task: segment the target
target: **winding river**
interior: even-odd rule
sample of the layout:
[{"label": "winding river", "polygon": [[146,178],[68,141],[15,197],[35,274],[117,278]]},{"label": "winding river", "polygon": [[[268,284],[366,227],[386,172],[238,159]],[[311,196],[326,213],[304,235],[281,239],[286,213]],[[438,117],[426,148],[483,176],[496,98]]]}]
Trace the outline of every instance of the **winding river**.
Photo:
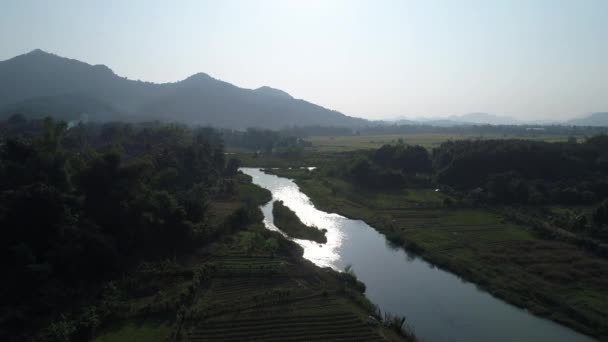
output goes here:
[{"label": "winding river", "polygon": [[304,240],[293,239],[304,248],[304,257],[323,267],[328,266],[341,271],[347,264],[352,266],[358,278],[366,284],[366,296],[384,311],[406,316],[419,338],[426,341],[593,341],[593,339],[546,319],[539,318],[521,309],[501,301],[451,273],[439,269],[418,257],[406,254],[402,248],[393,248],[383,236],[363,221],[349,219],[342,216],[317,210],[306,195],[301,192],[296,184],[289,179],[266,174],[255,168],[240,168],[243,172],[251,176],[254,183],[272,192],[273,201],[262,207],[266,228],[274,230],[279,230],[273,225],[272,202],[280,199],[297,214],[304,223],[327,229],[327,243],[323,245]]}]

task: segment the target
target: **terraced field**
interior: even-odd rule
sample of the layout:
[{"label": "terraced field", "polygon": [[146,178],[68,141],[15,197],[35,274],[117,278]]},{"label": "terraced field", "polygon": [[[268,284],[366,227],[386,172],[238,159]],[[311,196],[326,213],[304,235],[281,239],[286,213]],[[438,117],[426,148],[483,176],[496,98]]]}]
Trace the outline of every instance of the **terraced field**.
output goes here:
[{"label": "terraced field", "polygon": [[221,247],[213,252],[213,256],[206,258],[205,262],[215,265],[212,279],[207,280],[199,289],[193,299],[189,310],[194,313],[186,321],[182,330],[182,335],[186,341],[386,341],[385,336],[390,336],[390,340],[403,340],[392,332],[380,327],[369,327],[365,321],[370,312],[353,301],[344,291],[344,284],[338,281],[330,270],[321,270],[306,262],[300,263],[295,259],[285,256],[269,256],[256,252],[249,255],[240,251],[234,251],[234,246],[239,244],[233,241],[230,248]]},{"label": "terraced field", "polygon": [[188,341],[385,341],[382,337],[366,325],[357,317],[351,313],[350,312],[335,313],[300,315],[276,315],[272,317],[247,317],[206,322],[201,324],[188,333]]}]

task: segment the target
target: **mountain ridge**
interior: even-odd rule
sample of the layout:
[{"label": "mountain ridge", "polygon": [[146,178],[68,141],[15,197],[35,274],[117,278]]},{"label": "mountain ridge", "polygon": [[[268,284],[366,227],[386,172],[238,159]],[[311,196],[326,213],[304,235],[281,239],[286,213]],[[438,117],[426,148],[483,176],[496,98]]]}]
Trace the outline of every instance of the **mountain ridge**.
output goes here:
[{"label": "mountain ridge", "polygon": [[594,112],[596,113],[591,113],[586,116],[579,118],[575,118],[567,121],[570,125],[587,126],[608,126],[608,112]]},{"label": "mountain ridge", "polygon": [[[241,88],[228,82],[216,79],[205,73],[196,73],[180,81],[169,83],[155,83],[132,80],[120,76],[104,65],[93,65],[77,60],[63,57],[37,49],[28,53],[0,62],[0,114],[9,115],[21,108],[34,108],[42,103],[49,103],[56,111],[61,112],[61,105],[69,95],[77,99],[80,93],[84,98],[77,101],[83,103],[83,108],[88,108],[90,117],[94,120],[105,121],[104,113],[112,108],[112,120],[116,119],[115,112],[120,112],[125,120],[162,120],[240,129],[251,127],[259,127],[276,129],[288,126],[315,125],[356,127],[368,124],[367,120],[348,116],[336,111],[293,97],[284,91],[266,86],[255,89]],[[72,111],[67,117],[57,116],[62,119],[75,119]],[[34,107],[28,101],[37,101]]]},{"label": "mountain ridge", "polygon": [[582,117],[557,121],[559,120],[521,120],[509,117],[487,113],[471,113],[438,117],[423,117],[413,118],[399,117],[382,121],[389,124],[422,125],[420,124],[442,127],[480,125],[554,125],[565,126],[591,126],[608,127],[608,112],[594,112],[586,115]]},{"label": "mountain ridge", "polygon": [[[74,120],[85,114],[93,120],[100,121],[120,120],[129,121],[159,120],[240,129],[251,127],[278,129],[283,127],[312,125],[327,126],[359,127],[378,124],[392,124],[445,126],[478,125],[533,125],[544,124],[539,121],[525,121],[487,113],[470,113],[437,118],[397,119],[382,121],[373,121],[349,116],[304,100],[295,98],[285,91],[268,86],[252,89],[242,88],[228,82],[217,79],[204,72],[199,72],[177,82],[157,83],[129,79],[118,75],[105,64],[92,64],[36,49],[0,62],[0,117],[19,112],[28,116],[50,115],[65,120]],[[545,124],[580,126],[608,126],[608,112],[596,112],[583,117],[568,120],[545,122]]]}]

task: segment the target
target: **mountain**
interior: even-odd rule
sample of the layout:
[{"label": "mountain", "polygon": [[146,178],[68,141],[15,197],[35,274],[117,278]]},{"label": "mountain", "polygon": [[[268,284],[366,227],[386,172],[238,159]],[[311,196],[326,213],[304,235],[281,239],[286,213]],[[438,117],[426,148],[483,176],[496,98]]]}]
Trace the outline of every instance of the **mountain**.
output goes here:
[{"label": "mountain", "polygon": [[552,120],[528,120],[524,121],[515,119],[508,117],[485,113],[472,113],[461,115],[454,115],[442,118],[422,118],[408,119],[401,117],[390,120],[385,120],[384,124],[413,125],[418,125],[422,124],[440,127],[446,127],[470,125],[546,125],[569,126],[589,126],[608,127],[608,112],[593,113],[581,118],[577,118],[564,121]]},{"label": "mountain", "polygon": [[259,94],[278,97],[285,98],[293,99],[293,97],[289,94],[288,93],[278,89],[272,88],[267,86],[263,86],[261,87],[253,90],[254,92]]},{"label": "mountain", "polygon": [[105,65],[92,65],[79,61],[62,57],[39,50],[35,51],[0,62],[0,115],[6,116],[18,111],[26,115],[51,115],[64,119],[73,119],[85,114],[93,121],[121,120],[161,120],[239,129],[257,127],[276,129],[288,126],[300,126],[309,125],[357,127],[368,124],[366,120],[347,116],[343,114],[306,101],[294,98],[286,92],[269,87],[262,87],[254,90],[241,88],[203,73],[195,74],[179,82],[159,84],[131,80],[117,75]]},{"label": "mountain", "polygon": [[578,118],[567,121],[566,124],[576,126],[597,126],[608,127],[608,112],[599,112],[597,113],[593,113],[587,116],[582,118]]},{"label": "mountain", "polygon": [[420,118],[418,121],[428,125],[448,127],[450,126],[473,125],[510,125],[519,124],[520,122],[512,118],[486,113],[467,113],[469,114],[457,115],[453,115],[441,118]]},{"label": "mountain", "polygon": [[449,127],[458,126],[473,125],[473,123],[456,121],[449,119],[424,119],[419,121],[420,124],[422,124],[439,127]]},{"label": "mountain", "polygon": [[446,119],[464,124],[468,124],[487,125],[485,124],[494,125],[512,125],[520,123],[520,122],[514,119],[507,117],[486,113],[470,113],[468,114],[451,116]]},{"label": "mountain", "polygon": [[375,122],[379,124],[382,125],[419,125],[420,123],[414,119],[411,119],[404,116],[400,116],[398,117],[382,119]]},{"label": "mountain", "polygon": [[510,125],[521,124],[521,122],[511,118],[487,113],[468,113],[470,114],[458,115],[452,115],[447,117],[431,118],[420,118],[408,119],[401,117],[391,120],[386,120],[390,123],[402,125],[418,125],[422,124],[440,127],[445,127],[469,125]]},{"label": "mountain", "polygon": [[85,94],[65,94],[63,95],[33,97],[22,100],[16,102],[5,106],[0,109],[0,117],[4,117],[9,116],[15,113],[20,113],[30,118],[39,119],[49,116],[65,121],[79,120],[89,116],[89,114],[94,114],[107,120],[120,120],[125,117],[119,111],[110,104]]}]

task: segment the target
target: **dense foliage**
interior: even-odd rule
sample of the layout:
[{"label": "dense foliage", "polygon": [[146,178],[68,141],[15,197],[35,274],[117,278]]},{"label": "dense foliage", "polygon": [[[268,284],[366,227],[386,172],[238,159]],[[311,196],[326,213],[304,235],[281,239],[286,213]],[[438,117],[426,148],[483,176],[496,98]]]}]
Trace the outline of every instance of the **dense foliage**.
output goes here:
[{"label": "dense foliage", "polygon": [[358,185],[367,188],[390,189],[400,188],[406,186],[414,187],[424,185],[428,185],[432,171],[432,161],[427,150],[419,146],[411,146],[400,143],[396,145],[385,145],[376,151],[360,151],[349,153],[347,158],[336,162],[333,167],[328,170],[331,175],[340,177],[354,181]]},{"label": "dense foliage", "polygon": [[552,143],[522,140],[471,140],[446,142],[432,152],[438,182],[462,189],[479,188],[477,192],[484,200],[501,203],[534,203],[591,204],[608,196],[608,136],[601,135],[588,139],[582,143]]},{"label": "dense foliage", "polygon": [[385,145],[374,151],[357,151],[345,153],[330,166],[324,168],[330,175],[350,180],[362,187],[380,189],[391,189],[422,186],[447,186],[469,195],[469,199],[486,203],[515,204],[550,204],[583,205],[595,204],[608,196],[608,135],[598,135],[579,143],[573,141],[561,143],[552,143],[519,139],[477,140],[448,141],[433,150],[431,155],[422,147],[403,144]]},{"label": "dense foliage", "polygon": [[296,137],[295,135],[288,134],[276,131],[250,128],[244,131],[228,130],[222,130],[221,135],[227,147],[233,149],[242,149],[258,153],[273,154],[286,158],[297,158],[301,156],[304,147],[312,145],[311,143]]},{"label": "dense foliage", "polygon": [[594,212],[593,218],[595,222],[599,225],[601,225],[608,224],[608,199],[606,200],[605,200],[598,206]]},{"label": "dense foliage", "polygon": [[[234,178],[239,163],[225,161],[222,143],[216,132],[210,129],[188,129],[182,126],[153,124],[143,125],[118,124],[69,126],[49,119],[42,121],[26,121],[19,117],[12,117],[9,121],[0,123],[2,138],[0,142],[0,227],[3,237],[0,241],[1,264],[9,276],[4,281],[1,297],[3,304],[17,308],[0,322],[18,330],[29,309],[39,313],[56,308],[56,301],[65,300],[77,291],[143,260],[156,259],[176,255],[211,240],[222,228],[208,225],[208,203],[211,198],[230,196],[234,191]],[[238,225],[240,218],[235,216],[233,224]]]}]

